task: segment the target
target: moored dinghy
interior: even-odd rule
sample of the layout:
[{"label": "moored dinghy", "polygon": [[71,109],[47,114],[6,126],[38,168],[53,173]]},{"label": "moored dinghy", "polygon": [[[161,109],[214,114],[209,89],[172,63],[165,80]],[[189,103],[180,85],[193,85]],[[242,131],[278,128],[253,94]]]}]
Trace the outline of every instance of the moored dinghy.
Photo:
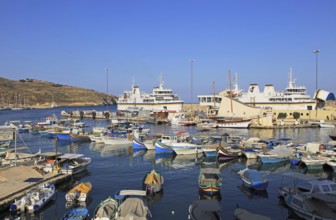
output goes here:
[{"label": "moored dinghy", "polygon": [[84,182],[86,183],[81,183],[72,188],[66,195],[65,197],[68,203],[69,202],[85,202],[87,198],[89,193],[91,192],[92,188],[92,184],[89,182]]},{"label": "moored dinghy", "polygon": [[55,185],[49,182],[48,182],[37,187],[32,193],[30,197],[30,201],[28,206],[25,208],[29,211],[27,212],[35,212],[41,209],[52,197],[55,193]]},{"label": "moored dinghy", "polygon": [[220,175],[220,170],[216,168],[202,168],[198,177],[198,181],[199,189],[200,191],[207,195],[213,196],[211,195],[219,194],[222,186]]},{"label": "moored dinghy", "polygon": [[157,171],[153,169],[152,171],[147,173],[144,178],[143,182],[144,186],[144,188],[147,192],[151,194],[154,193],[160,192],[162,190],[163,182],[164,184],[164,179],[160,172],[157,172]]},{"label": "moored dinghy", "polygon": [[218,201],[216,200],[196,200],[198,201],[194,201],[189,207],[189,211],[190,219],[195,220],[220,220],[220,206]]},{"label": "moored dinghy", "polygon": [[110,220],[115,219],[118,207],[118,202],[114,199],[110,197],[108,197],[108,198],[101,202],[96,208],[94,212],[94,216],[93,220]]},{"label": "moored dinghy", "polygon": [[121,190],[115,194],[115,198],[119,200],[120,200],[118,211],[116,216],[116,220],[121,220],[136,219],[143,220],[147,219],[148,216],[152,216],[147,205],[145,204],[144,199],[146,196],[146,191],[142,190]]},{"label": "moored dinghy", "polygon": [[245,186],[251,189],[258,190],[265,190],[267,187],[269,182],[259,171],[252,169],[245,168],[247,169],[240,170],[238,173],[240,176]]},{"label": "moored dinghy", "polygon": [[269,217],[258,214],[253,213],[237,206],[234,211],[234,217],[238,220],[271,220],[271,218]]},{"label": "moored dinghy", "polygon": [[77,207],[79,208],[75,208],[71,210],[63,216],[63,220],[84,220],[88,219],[89,215],[89,212],[87,208],[83,207]]}]

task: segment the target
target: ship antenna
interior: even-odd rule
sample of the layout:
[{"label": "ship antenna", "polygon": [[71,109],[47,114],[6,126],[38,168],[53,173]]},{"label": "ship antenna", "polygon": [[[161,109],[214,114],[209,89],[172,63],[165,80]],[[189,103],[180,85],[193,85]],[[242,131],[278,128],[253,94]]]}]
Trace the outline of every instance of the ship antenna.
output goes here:
[{"label": "ship antenna", "polygon": [[292,67],[290,67],[289,78],[289,83],[288,87],[291,88],[293,87],[293,83],[294,83],[292,80]]},{"label": "ship antenna", "polygon": [[162,71],[160,74],[160,88],[162,89],[164,85],[163,76],[162,75]]}]

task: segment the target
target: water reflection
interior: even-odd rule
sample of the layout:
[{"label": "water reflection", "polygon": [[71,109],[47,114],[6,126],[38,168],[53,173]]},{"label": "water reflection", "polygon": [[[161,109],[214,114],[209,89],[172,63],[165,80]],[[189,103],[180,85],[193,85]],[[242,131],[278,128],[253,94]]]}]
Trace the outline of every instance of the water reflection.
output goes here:
[{"label": "water reflection", "polygon": [[243,184],[241,184],[241,185],[237,187],[250,199],[255,198],[253,199],[260,198],[268,198],[268,195],[267,190],[254,190],[249,188]]}]

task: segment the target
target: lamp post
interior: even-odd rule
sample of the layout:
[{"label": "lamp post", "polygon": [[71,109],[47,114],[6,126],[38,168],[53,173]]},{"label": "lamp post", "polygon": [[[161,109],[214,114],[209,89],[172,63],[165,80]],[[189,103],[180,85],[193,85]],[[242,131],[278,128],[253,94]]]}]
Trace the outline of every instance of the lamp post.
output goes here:
[{"label": "lamp post", "polygon": [[191,69],[191,98],[190,101],[192,105],[193,95],[193,64],[195,60],[194,59],[190,59]]},{"label": "lamp post", "polygon": [[320,52],[320,50],[315,50],[312,52],[316,54],[316,94],[317,96],[318,84],[318,55]]},{"label": "lamp post", "polygon": [[316,118],[317,116],[317,99],[318,83],[318,55],[320,51],[321,50],[314,50],[313,53],[315,53],[316,57],[316,89],[315,94],[316,108],[315,106],[316,110]]},{"label": "lamp post", "polygon": [[108,103],[109,105],[108,100],[108,66],[106,69],[106,86],[107,100],[106,98],[107,112],[108,110]]}]

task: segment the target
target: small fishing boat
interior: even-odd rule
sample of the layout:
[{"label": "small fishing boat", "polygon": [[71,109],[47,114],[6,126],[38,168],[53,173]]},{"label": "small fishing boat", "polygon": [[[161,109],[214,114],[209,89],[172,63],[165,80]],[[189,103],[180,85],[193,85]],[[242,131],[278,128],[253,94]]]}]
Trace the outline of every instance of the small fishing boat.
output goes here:
[{"label": "small fishing boat", "polygon": [[241,208],[237,206],[234,211],[234,217],[238,220],[271,220],[271,218],[269,217],[254,213],[251,212],[245,209]]},{"label": "small fishing boat", "polygon": [[135,137],[133,137],[132,144],[133,151],[134,150],[147,150],[147,148],[144,142],[143,142],[139,139]]},{"label": "small fishing boat", "polygon": [[145,189],[147,193],[151,194],[160,192],[162,189],[164,181],[164,179],[160,172],[157,172],[157,171],[153,169],[152,171],[146,173],[145,177],[144,177],[143,181],[144,191]]},{"label": "small fishing boat", "polygon": [[220,220],[220,205],[218,201],[216,200],[199,200],[195,201],[190,205],[188,210],[189,212],[190,219],[195,220],[203,220],[207,219],[212,220]]},{"label": "small fishing boat", "polygon": [[244,185],[249,188],[255,190],[266,190],[268,186],[269,182],[260,172],[254,169],[250,169],[246,168],[247,169],[240,170],[238,173],[243,182]]},{"label": "small fishing boat", "polygon": [[216,168],[202,168],[198,177],[198,182],[199,188],[204,194],[212,196],[212,195],[219,194],[221,189],[222,185],[221,179],[219,175],[220,175],[220,170]]},{"label": "small fishing boat", "polygon": [[85,202],[87,198],[89,193],[91,192],[92,188],[92,184],[89,182],[84,182],[86,183],[81,183],[72,188],[65,196],[67,202]]},{"label": "small fishing boat", "polygon": [[43,184],[34,189],[31,194],[29,204],[26,208],[27,211],[30,212],[36,212],[40,210],[47,202],[51,200],[52,197],[55,193],[55,185],[52,183],[48,182],[48,183]]},{"label": "small fishing boat", "polygon": [[155,145],[155,150],[157,154],[167,153],[168,154],[174,153],[174,150],[169,146],[163,143],[159,140],[156,140]]},{"label": "small fishing boat", "polygon": [[88,219],[89,215],[89,212],[87,208],[83,207],[77,207],[79,208],[75,208],[71,210],[63,216],[63,220],[84,220]]},{"label": "small fishing boat", "polygon": [[110,197],[108,197],[108,198],[99,203],[94,212],[94,215],[93,220],[110,220],[115,219],[118,207],[118,202],[114,199]]},{"label": "small fishing boat", "polygon": [[146,191],[142,190],[123,190],[116,192],[115,197],[119,202],[118,212],[117,213],[116,218],[117,220],[138,219],[144,220],[148,218],[151,214],[148,207],[145,203]]},{"label": "small fishing boat", "polygon": [[237,149],[227,149],[223,147],[219,147],[218,151],[217,152],[217,159],[223,161],[232,160],[237,158],[241,156],[242,155],[241,150]]},{"label": "small fishing boat", "polygon": [[45,164],[44,171],[47,172],[52,172],[55,170],[59,171],[64,174],[71,174],[73,175],[83,171],[86,170],[87,166],[91,163],[92,159],[88,157],[84,157],[84,155],[83,154],[79,154],[67,153],[57,157],[57,161],[53,160]]}]

